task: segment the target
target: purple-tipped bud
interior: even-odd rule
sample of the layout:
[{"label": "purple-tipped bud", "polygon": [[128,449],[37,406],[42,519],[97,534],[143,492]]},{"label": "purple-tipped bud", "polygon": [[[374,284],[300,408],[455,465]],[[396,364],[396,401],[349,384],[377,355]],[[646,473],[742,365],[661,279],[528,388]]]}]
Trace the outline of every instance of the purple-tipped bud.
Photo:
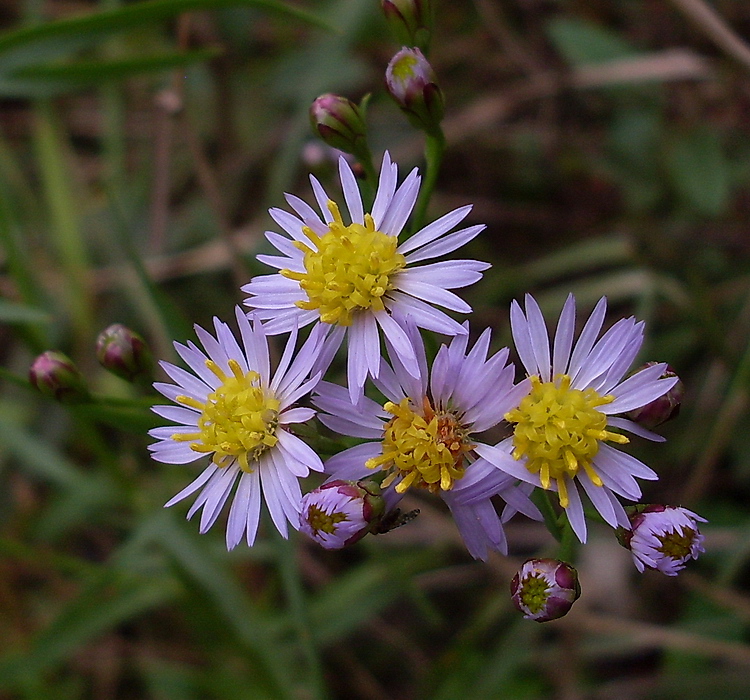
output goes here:
[{"label": "purple-tipped bud", "polygon": [[417,47],[423,51],[428,49],[432,31],[432,13],[430,0],[381,0],[381,7],[390,28],[398,41],[404,45]]},{"label": "purple-tipped bud", "polygon": [[377,526],[385,511],[385,504],[379,485],[370,481],[355,481],[334,480],[305,495],[301,500],[300,530],[326,549],[339,549],[356,542]]},{"label": "purple-tipped bud", "polygon": [[334,148],[355,155],[358,159],[369,157],[369,149],[367,145],[367,131],[363,113],[359,106],[344,97],[328,93],[320,96],[312,102],[309,112],[310,120],[313,129],[325,143]]},{"label": "purple-tipped bud", "polygon": [[84,377],[69,357],[58,351],[46,351],[37,357],[31,366],[29,372],[30,383],[43,394],[63,403],[72,403],[86,401],[89,397],[89,392]]},{"label": "purple-tipped bud", "polygon": [[138,334],[121,324],[113,324],[100,333],[96,342],[96,356],[103,367],[114,374],[128,381],[132,381],[140,374],[150,375],[153,365],[152,355],[144,339]]},{"label": "purple-tipped bud", "polygon": [[531,559],[526,561],[511,582],[511,595],[515,607],[524,614],[525,619],[530,619],[539,622],[544,622],[564,617],[581,594],[577,571],[574,567],[562,561],[551,559]]},{"label": "purple-tipped bud", "polygon": [[[631,420],[648,429],[656,427],[679,415],[680,406],[684,396],[684,384],[678,379],[674,386],[662,396],[641,407],[627,413],[627,417]],[[668,365],[660,379],[677,377],[677,373]],[[660,363],[649,362],[635,372]]]},{"label": "purple-tipped bud", "polygon": [[444,104],[442,92],[437,84],[437,78],[430,64],[418,48],[404,48],[391,59],[386,70],[386,87],[391,96],[406,115],[414,126],[429,133],[437,132],[444,113]]},{"label": "purple-tipped bud", "polygon": [[631,524],[630,531],[619,527],[617,534],[619,542],[631,552],[635,566],[642,573],[646,568],[658,570],[669,576],[676,576],[685,566],[688,560],[697,559],[698,555],[705,551],[702,545],[705,537],[699,532],[698,523],[707,520],[684,508],[660,505],[640,505],[627,508]]}]

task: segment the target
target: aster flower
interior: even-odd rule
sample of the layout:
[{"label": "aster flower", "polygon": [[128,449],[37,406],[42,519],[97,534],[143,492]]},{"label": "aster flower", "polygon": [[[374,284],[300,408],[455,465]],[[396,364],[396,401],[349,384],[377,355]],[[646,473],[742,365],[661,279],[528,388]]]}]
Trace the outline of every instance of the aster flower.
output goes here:
[{"label": "aster flower", "polygon": [[606,313],[606,297],[600,300],[585,325],[574,347],[575,301],[572,295],[568,297],[559,319],[551,355],[549,340],[541,310],[533,297],[526,295],[526,314],[515,300],[511,307],[511,327],[518,353],[529,375],[530,391],[505,417],[514,427],[514,435],[494,447],[479,447],[476,452],[506,473],[541,488],[555,490],[575,533],[583,543],[586,539],[586,524],[578,486],[582,487],[604,520],[612,526],[628,526],[627,515],[614,494],[633,500],[640,498],[641,491],[634,477],[656,480],[656,473],[634,457],[611,446],[629,443],[629,438],[613,429],[626,431],[656,441],[664,439],[633,422],[616,416],[647,404],[670,390],[677,381],[677,377],[662,378],[667,364],[655,364],[623,380],[642,344],[644,324],[631,317],[618,321],[597,341]]},{"label": "aster flower", "polygon": [[619,538],[622,544],[631,551],[636,568],[641,572],[646,568],[658,570],[669,576],[676,576],[685,566],[687,561],[698,558],[699,554],[705,551],[703,547],[704,536],[699,531],[698,523],[707,521],[695,513],[684,508],[660,505],[636,506],[631,516],[630,530],[620,531]]},{"label": "aster flower", "polygon": [[296,214],[275,208],[268,213],[289,237],[270,231],[265,235],[281,256],[258,255],[259,260],[280,270],[276,274],[255,277],[243,289],[249,296],[245,303],[256,310],[270,334],[285,332],[312,323],[323,324],[331,331],[332,351],[337,350],[348,330],[348,386],[353,403],[362,393],[367,375],[377,377],[380,366],[380,330],[412,377],[420,376],[416,355],[402,324],[396,319],[408,314],[419,327],[452,336],[466,333],[465,329],[433,304],[462,313],[471,312],[470,306],[449,290],[475,283],[489,264],[472,260],[453,260],[414,266],[419,262],[434,259],[456,250],[480,233],[485,225],[476,225],[448,233],[467,216],[472,206],[464,206],[439,218],[399,245],[398,240],[415,204],[421,180],[415,168],[398,188],[398,167],[385,152],[372,213],[365,213],[355,176],[344,158],[339,159],[339,172],[350,223],[345,225],[343,215],[315,177],[309,177],[322,218],[304,201],[287,193],[286,200]]},{"label": "aster flower", "polygon": [[526,561],[511,582],[511,594],[513,603],[518,610],[524,613],[524,618],[540,622],[545,622],[561,618],[568,613],[573,604],[580,596],[581,591],[576,569],[565,562],[552,559],[531,559]]},{"label": "aster flower", "polygon": [[298,528],[301,494],[298,478],[306,476],[310,470],[323,471],[322,461],[306,444],[288,430],[290,425],[307,421],[315,415],[313,408],[295,407],[295,402],[312,390],[319,380],[320,374],[308,378],[324,343],[323,329],[314,329],[295,357],[297,332],[293,329],[275,373],[271,372],[267,339],[263,326],[257,319],[248,319],[240,307],[235,307],[242,348],[226,323],[214,318],[215,337],[197,325],[195,329],[204,351],[189,341],[186,346],[175,342],[177,352],[194,374],[166,362],[159,363],[175,384],[156,383],[154,388],[179,406],[156,406],[151,410],[178,425],[152,429],[149,434],[159,441],[149,447],[155,460],[171,464],[187,464],[210,454],[211,462],[196,479],[167,503],[167,508],[196,492],[201,491],[187,514],[189,519],[202,507],[200,532],[204,533],[212,526],[237,483],[227,525],[226,542],[228,549],[234,548],[245,535],[248,545],[253,545],[258,527],[262,492],[274,524],[283,537],[287,537],[287,521]]},{"label": "aster flower", "polygon": [[[408,371],[386,337],[391,365],[383,360],[375,383],[387,400],[382,406],[367,396],[353,405],[345,388],[325,382],[320,383],[312,402],[322,411],[318,417],[327,427],[342,434],[369,440],[338,454],[326,461],[325,470],[336,479],[361,479],[376,472],[386,472],[382,484],[387,505],[390,510],[408,489],[423,489],[440,496],[450,508],[469,551],[477,559],[487,559],[489,548],[504,552],[507,548],[502,522],[518,511],[537,519],[541,516],[526,495],[532,487],[515,488],[515,478],[504,474],[483,460],[475,461],[474,452],[479,444],[475,435],[495,426],[507,410],[516,405],[527,388],[513,385],[514,368],[507,364],[507,348],[488,358],[490,330],[485,331],[469,352],[467,334],[456,336],[448,346],[442,345],[435,358],[429,383],[424,349],[419,332],[409,321],[405,321],[406,331],[416,352],[420,370],[416,378]],[[498,494],[508,503],[501,522],[490,499]]]},{"label": "aster flower", "polygon": [[380,485],[371,481],[362,481],[358,482],[335,479],[308,493],[302,498],[299,529],[323,547],[327,549],[339,549],[355,543],[371,531],[379,522],[385,511],[385,501],[381,494]]}]

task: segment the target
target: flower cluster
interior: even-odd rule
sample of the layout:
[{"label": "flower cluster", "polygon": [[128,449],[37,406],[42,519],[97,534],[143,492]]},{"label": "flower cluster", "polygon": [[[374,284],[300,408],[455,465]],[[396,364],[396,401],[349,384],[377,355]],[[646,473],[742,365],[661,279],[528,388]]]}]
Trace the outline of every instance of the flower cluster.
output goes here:
[{"label": "flower cluster", "polygon": [[[275,527],[285,537],[290,524],[328,548],[339,548],[408,520],[396,507],[407,492],[425,491],[440,497],[451,513],[471,555],[485,560],[491,551],[508,552],[503,524],[517,512],[541,521],[538,498],[584,543],[587,537],[586,500],[606,523],[625,532],[638,569],[655,568],[672,575],[702,550],[696,515],[683,509],[640,511],[638,523],[630,519],[620,500],[637,501],[642,495],[637,479],[656,480],[656,473],[624,449],[633,436],[662,441],[650,428],[676,411],[678,377],[664,364],[652,363],[628,375],[644,340],[644,324],[631,317],[619,320],[603,332],[607,307],[603,297],[577,333],[576,302],[571,294],[565,302],[551,340],[540,306],[527,294],[523,308],[514,301],[509,312],[513,341],[525,373],[518,378],[508,347],[492,354],[489,328],[472,343],[469,324],[456,322],[445,310],[465,314],[472,310],[454,291],[478,281],[489,264],[471,259],[437,260],[467,244],[485,228],[476,224],[458,228],[472,209],[468,205],[450,212],[406,237],[405,231],[420,190],[420,176],[415,168],[399,183],[398,166],[385,154],[372,207],[368,211],[353,171],[343,157],[338,162],[344,209],[310,176],[316,208],[294,195],[285,195],[292,212],[274,207],[269,213],[282,232],[268,231],[265,236],[278,253],[257,258],[278,271],[251,279],[244,289],[248,311],[236,308],[237,335],[216,318],[213,334],[195,327],[202,349],[192,343],[174,345],[191,372],[165,362],[160,365],[173,382],[154,386],[177,406],[156,406],[153,411],[178,425],[152,429],[154,459],[178,465],[209,456],[209,465],[168,506],[198,492],[188,518],[202,508],[200,532],[213,526],[227,500],[231,500],[225,536],[230,549],[244,538],[252,546],[258,529],[262,494]],[[515,585],[516,602],[532,619],[553,619],[540,600],[563,600],[568,607],[577,596],[577,582],[566,567],[526,570]],[[313,447],[295,434],[293,426],[315,418],[336,434],[361,440],[323,463]],[[346,387],[323,378],[346,339]],[[299,481],[311,470],[325,473],[329,481],[303,498]],[[290,335],[275,371],[269,359],[268,335]],[[429,362],[422,335],[426,329],[450,337]],[[298,350],[298,332],[306,326],[313,327]],[[308,394],[314,407],[297,405]],[[543,595],[531,595],[532,578]]]}]

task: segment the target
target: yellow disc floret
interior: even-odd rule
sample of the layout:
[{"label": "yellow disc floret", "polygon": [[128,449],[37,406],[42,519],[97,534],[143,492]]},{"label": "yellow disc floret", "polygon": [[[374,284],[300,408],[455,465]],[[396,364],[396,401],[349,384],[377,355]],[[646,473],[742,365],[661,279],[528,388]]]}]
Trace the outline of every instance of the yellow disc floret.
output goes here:
[{"label": "yellow disc floret", "polygon": [[202,453],[213,453],[213,462],[220,467],[227,467],[236,460],[244,472],[253,472],[252,462],[256,461],[265,451],[275,446],[279,440],[276,435],[280,402],[260,386],[260,375],[254,371],[243,372],[236,360],[230,359],[228,363],[232,373],[229,377],[211,360],[206,360],[206,366],[221,380],[221,385],[208,395],[204,404],[188,395],[175,397],[178,402],[201,411],[198,421],[198,433],[176,433],[171,439],[178,441],[190,441],[192,450]]},{"label": "yellow disc floret", "polygon": [[286,269],[279,271],[283,276],[298,281],[301,288],[307,293],[308,300],[295,302],[298,307],[307,310],[318,310],[321,321],[329,324],[350,325],[356,312],[369,309],[381,312],[384,308],[383,297],[392,286],[392,276],[404,267],[406,263],[403,255],[397,252],[397,238],[376,230],[372,216],[366,213],[364,225],[356,223],[345,226],[338,208],[334,202],[328,201],[328,208],[334,218],[328,225],[328,231],[321,237],[308,227],[303,227],[303,231],[312,243],[312,247],[296,240],[295,245],[304,252],[304,261],[305,272],[296,272]]},{"label": "yellow disc floret", "polygon": [[408,398],[403,398],[398,405],[391,402],[385,404],[384,409],[394,416],[386,425],[380,456],[367,460],[366,465],[370,469],[380,468],[391,472],[381,486],[386,487],[399,476],[403,477],[396,487],[397,493],[403,493],[411,486],[425,488],[434,493],[440,490],[451,490],[455,481],[463,477],[466,467],[465,454],[475,447],[467,441],[467,433],[454,414],[448,411],[436,413],[427,397],[423,397],[422,413],[415,412]]},{"label": "yellow disc floret", "polygon": [[315,536],[321,531],[327,534],[333,534],[336,530],[339,523],[349,520],[347,514],[340,512],[336,512],[328,513],[315,505],[311,505],[308,510],[306,517],[307,521]]},{"label": "yellow disc floret", "polygon": [[614,401],[614,397],[610,395],[602,396],[592,388],[581,390],[570,388],[571,378],[565,374],[550,382],[542,383],[538,376],[531,376],[532,391],[521,401],[519,406],[506,414],[505,419],[516,424],[513,437],[513,457],[518,460],[525,458],[525,466],[531,473],[538,474],[543,488],[548,489],[552,480],[556,481],[561,506],[567,507],[569,503],[566,479],[573,479],[582,469],[596,486],[602,486],[601,479],[592,466],[592,461],[598,452],[601,441],[610,441],[622,444],[629,442],[627,437],[607,430],[607,416],[596,408]]}]

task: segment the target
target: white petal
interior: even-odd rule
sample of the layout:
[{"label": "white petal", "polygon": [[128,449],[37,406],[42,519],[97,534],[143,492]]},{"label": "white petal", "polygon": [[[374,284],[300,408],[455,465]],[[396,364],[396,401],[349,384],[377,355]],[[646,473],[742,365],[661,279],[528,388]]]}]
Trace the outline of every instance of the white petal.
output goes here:
[{"label": "white petal", "polygon": [[361,322],[356,317],[349,329],[348,336],[347,369],[347,380],[350,398],[352,403],[357,403],[359,397],[363,394],[365,381],[368,374],[367,359],[364,346],[365,340],[364,329]]},{"label": "white petal", "polygon": [[569,500],[569,504],[565,511],[569,522],[574,532],[582,544],[585,544],[587,537],[587,528],[582,504],[575,481],[567,479],[567,489]]},{"label": "white petal", "polygon": [[526,317],[517,301],[513,300],[511,304],[510,317],[512,335],[515,344],[516,350],[529,376],[538,375],[540,372],[532,344],[529,326]]},{"label": "white petal", "polygon": [[396,164],[391,162],[389,153],[386,151],[383,157],[376,196],[372,209],[372,215],[376,229],[381,231],[381,223],[389,208],[396,188],[398,173]]},{"label": "white petal", "polygon": [[468,304],[455,294],[445,289],[440,286],[411,279],[406,275],[399,275],[398,279],[394,281],[394,286],[401,291],[420,299],[428,303],[437,304],[445,308],[462,313],[471,313],[471,308]]},{"label": "white petal", "polygon": [[451,336],[467,334],[467,330],[460,324],[443,312],[416,298],[397,291],[389,292],[389,297],[385,301],[387,307],[403,316],[409,316],[418,327]]},{"label": "white petal", "polygon": [[284,538],[288,538],[287,518],[286,518],[282,501],[285,497],[271,456],[271,452],[268,452],[261,456],[260,472],[264,497],[272,520],[277,530]]},{"label": "white petal", "polygon": [[247,527],[247,519],[251,495],[252,483],[251,475],[243,472],[240,477],[237,489],[230,510],[227,524],[226,537],[227,550],[233,549],[244,537]]},{"label": "white petal", "polygon": [[279,415],[279,425],[287,425],[307,422],[313,418],[317,412],[313,409],[302,407],[295,408],[289,409]]},{"label": "white petal", "polygon": [[576,344],[572,354],[568,370],[569,376],[575,376],[594,344],[603,323],[606,312],[606,297],[602,297],[597,304],[586,323]]},{"label": "white petal", "polygon": [[462,207],[442,216],[438,219],[424,227],[399,246],[398,252],[405,254],[429,243],[451,230],[455,226],[459,224],[468,214],[472,210],[472,205]]},{"label": "white petal", "polygon": [[364,224],[364,213],[362,201],[358,185],[355,177],[350,167],[343,156],[339,157],[339,172],[342,189],[352,223]]},{"label": "white petal", "polygon": [[378,472],[364,466],[367,460],[382,454],[381,444],[377,442],[367,442],[348,449],[335,455],[325,462],[325,473],[329,474],[338,479],[358,480]]},{"label": "white petal", "polygon": [[442,256],[455,250],[461,247],[474,238],[487,227],[484,225],[476,225],[460,230],[430,243],[415,251],[405,256],[406,262],[410,265],[416,262]]},{"label": "white petal", "polygon": [[553,359],[553,376],[561,375],[566,373],[569,358],[572,345],[572,341],[575,329],[575,316],[576,312],[574,295],[569,294],[563,307],[556,330],[554,342]]},{"label": "white petal", "polygon": [[320,472],[323,471],[323,464],[320,458],[314,450],[306,443],[298,437],[284,430],[279,431],[279,443],[283,448],[285,455],[299,464],[299,468],[289,463],[288,468],[296,477],[306,477],[309,469]]},{"label": "white petal", "polygon": [[282,229],[296,240],[309,243],[309,240],[302,230],[303,222],[293,215],[286,211],[278,208],[273,208],[268,211],[271,217]]},{"label": "white petal", "polygon": [[377,229],[389,235],[398,236],[403,229],[412,211],[418,195],[421,179],[415,167],[395,193],[381,224]]},{"label": "white petal", "polygon": [[386,312],[376,312],[375,317],[378,323],[399,359],[409,374],[416,378],[420,376],[420,370],[414,348],[407,334],[395,320]]},{"label": "white petal", "polygon": [[542,313],[536,301],[531,295],[527,294],[525,298],[526,312],[528,324],[529,335],[533,351],[542,381],[545,382],[550,382],[550,359],[549,338]]},{"label": "white petal", "polygon": [[315,198],[323,216],[323,220],[328,224],[333,220],[333,216],[328,208],[328,202],[331,201],[320,183],[315,176],[311,175],[309,177]]},{"label": "white petal", "polygon": [[662,436],[657,434],[627,419],[615,417],[609,417],[607,422],[609,426],[619,428],[630,432],[643,438],[656,442],[664,442],[667,440]]}]

